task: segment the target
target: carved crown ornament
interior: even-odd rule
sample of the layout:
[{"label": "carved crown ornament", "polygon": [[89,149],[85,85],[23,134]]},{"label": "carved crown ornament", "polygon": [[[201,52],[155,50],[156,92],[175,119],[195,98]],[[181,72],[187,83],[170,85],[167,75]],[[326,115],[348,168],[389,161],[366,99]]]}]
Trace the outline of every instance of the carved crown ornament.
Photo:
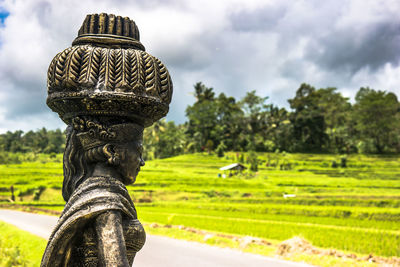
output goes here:
[{"label": "carved crown ornament", "polygon": [[104,14],[87,15],[78,33],[78,37],[73,41],[72,46],[57,54],[49,65],[47,83],[48,93],[47,104],[53,111],[57,112],[62,120],[67,124],[71,124],[73,118],[77,116],[89,115],[102,116],[117,116],[126,117],[139,124],[147,127],[167,114],[171,100],[173,88],[172,82],[167,69],[160,60],[145,52],[145,48],[140,42],[139,31],[134,21],[126,17]]},{"label": "carved crown ornament", "polygon": [[136,124],[130,123],[117,124],[110,126],[105,126],[104,124],[89,120],[85,120],[79,117],[72,118],[72,125],[74,129],[81,133],[76,134],[85,150],[89,150],[96,147],[107,144],[111,141],[124,142],[128,142],[132,140],[140,140],[143,135],[143,127]]}]

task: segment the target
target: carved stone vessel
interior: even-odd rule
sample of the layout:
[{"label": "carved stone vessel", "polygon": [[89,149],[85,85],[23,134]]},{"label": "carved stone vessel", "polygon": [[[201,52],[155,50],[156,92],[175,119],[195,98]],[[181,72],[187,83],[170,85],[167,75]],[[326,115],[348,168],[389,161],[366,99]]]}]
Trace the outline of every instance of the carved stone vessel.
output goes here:
[{"label": "carved stone vessel", "polygon": [[63,160],[64,176],[62,192],[66,204],[61,216],[50,238],[40,266],[131,266],[137,251],[141,249],[145,241],[145,232],[137,217],[134,205],[125,186],[134,183],[137,175],[144,163],[142,155],[143,129],[166,115],[172,95],[172,82],[167,70],[160,60],[145,52],[145,48],[140,42],[139,31],[135,23],[128,18],[105,14],[95,14],[87,16],[72,45],[55,56],[48,69],[48,93],[47,104],[67,125],[67,142]]}]

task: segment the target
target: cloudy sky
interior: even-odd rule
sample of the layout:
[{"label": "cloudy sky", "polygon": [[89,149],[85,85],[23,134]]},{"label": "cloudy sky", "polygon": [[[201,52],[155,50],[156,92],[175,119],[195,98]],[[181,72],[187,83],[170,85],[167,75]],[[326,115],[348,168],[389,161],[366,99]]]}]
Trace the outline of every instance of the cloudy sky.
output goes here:
[{"label": "cloudy sky", "polygon": [[46,107],[46,74],[48,65],[55,54],[70,46],[86,14],[106,12],[129,17],[137,22],[141,35],[141,40],[148,52],[162,60],[168,68],[174,83],[174,94],[167,119],[180,123],[185,121],[185,107],[194,102],[193,84],[200,81],[219,92],[241,99],[247,91],[254,90],[261,96],[268,96],[271,103],[288,108],[287,99],[292,98],[301,83],[306,82],[318,88],[331,86],[337,87],[343,95],[353,98],[358,89],[363,86],[394,92],[400,96],[400,1],[358,0],[291,1],[277,0],[131,0],[64,0],[0,0],[0,133],[15,129],[64,128],[63,122]]}]

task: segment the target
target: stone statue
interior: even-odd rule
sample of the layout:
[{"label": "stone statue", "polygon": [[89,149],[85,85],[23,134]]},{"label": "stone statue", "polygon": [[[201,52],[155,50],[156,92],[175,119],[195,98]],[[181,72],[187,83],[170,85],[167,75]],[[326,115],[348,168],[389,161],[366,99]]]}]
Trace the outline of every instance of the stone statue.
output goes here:
[{"label": "stone statue", "polygon": [[48,93],[47,104],[67,125],[67,142],[63,159],[64,177],[62,195],[67,203],[51,236],[42,259],[41,266],[132,266],[135,255],[145,243],[145,232],[137,217],[136,210],[125,185],[134,183],[137,175],[144,163],[142,156],[143,129],[167,114],[172,95],[172,82],[166,67],[156,58],[147,53],[140,41],[138,28],[132,19],[106,14],[94,14],[87,16],[71,46],[55,56],[48,69]]}]

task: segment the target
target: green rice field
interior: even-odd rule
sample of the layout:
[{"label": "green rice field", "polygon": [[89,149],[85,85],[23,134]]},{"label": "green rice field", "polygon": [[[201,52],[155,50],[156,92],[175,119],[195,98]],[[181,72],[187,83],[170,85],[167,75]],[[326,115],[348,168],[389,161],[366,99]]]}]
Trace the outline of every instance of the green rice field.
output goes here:
[{"label": "green rice field", "polygon": [[[288,239],[294,236],[301,236],[317,247],[337,249],[352,252],[385,256],[400,256],[400,157],[395,155],[379,156],[347,155],[347,167],[332,167],[332,161],[340,162],[340,155],[309,154],[259,153],[260,162],[258,172],[253,173],[246,171],[242,174],[223,177],[219,168],[238,161],[240,153],[231,152],[220,158],[214,155],[202,154],[189,154],[166,159],[147,161],[137,179],[136,184],[127,187],[137,208],[139,219],[144,222],[187,226],[201,229],[226,233],[251,236],[279,241]],[[12,184],[15,189],[16,203],[39,206],[58,210],[62,210],[64,203],[61,196],[62,176],[61,154],[51,159],[43,155],[34,161],[8,165],[0,165],[0,201],[6,202],[10,197],[9,189]]]}]

